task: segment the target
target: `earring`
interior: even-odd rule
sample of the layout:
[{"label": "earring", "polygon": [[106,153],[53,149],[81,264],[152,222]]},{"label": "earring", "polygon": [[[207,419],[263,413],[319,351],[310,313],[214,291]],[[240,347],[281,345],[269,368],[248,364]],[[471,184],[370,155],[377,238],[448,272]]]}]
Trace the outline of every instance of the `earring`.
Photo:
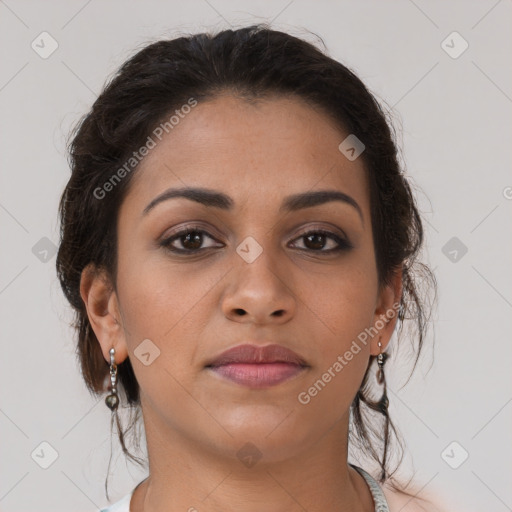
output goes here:
[{"label": "earring", "polygon": [[[380,409],[383,414],[387,415],[387,410],[389,405],[389,401],[387,395],[387,388],[385,380],[384,367],[385,362],[388,356],[388,354],[380,352],[377,358],[378,367],[377,374],[377,380],[379,384],[384,384],[384,388],[382,397],[379,401],[378,405]],[[379,349],[381,350],[382,346],[380,339],[378,342]]]},{"label": "earring", "polygon": [[106,397],[105,402],[111,411],[115,411],[119,404],[119,398],[117,394],[116,382],[117,380],[117,366],[114,357],[115,349],[111,347],[110,352],[110,369],[111,389],[111,393]]}]

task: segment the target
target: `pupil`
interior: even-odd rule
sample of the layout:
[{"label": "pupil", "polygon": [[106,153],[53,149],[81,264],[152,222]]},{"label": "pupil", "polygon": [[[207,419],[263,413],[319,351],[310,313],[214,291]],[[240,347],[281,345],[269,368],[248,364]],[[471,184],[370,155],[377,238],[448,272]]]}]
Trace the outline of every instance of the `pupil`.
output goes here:
[{"label": "pupil", "polygon": [[[317,242],[316,245],[313,241],[313,248],[321,249],[324,245],[324,239],[325,235],[321,234],[311,234],[306,237],[307,242],[311,241],[311,239],[315,240],[316,238]],[[320,239],[320,242],[318,242],[318,239]],[[308,245],[308,243],[305,244]]]},{"label": "pupil", "polygon": [[[196,249],[200,247],[201,246],[201,242],[202,236],[201,234],[197,232],[192,232],[194,233],[188,233],[185,237],[185,242],[183,243],[184,247],[185,247],[189,249]],[[192,247],[190,247],[189,242],[191,242],[192,243]],[[191,239],[196,239],[194,240],[191,241]]]}]

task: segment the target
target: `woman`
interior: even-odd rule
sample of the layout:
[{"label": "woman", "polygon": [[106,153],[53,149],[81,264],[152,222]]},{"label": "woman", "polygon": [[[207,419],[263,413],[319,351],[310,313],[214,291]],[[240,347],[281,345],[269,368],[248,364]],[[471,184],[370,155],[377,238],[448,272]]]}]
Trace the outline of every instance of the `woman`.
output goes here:
[{"label": "woman", "polygon": [[[77,314],[78,353],[86,384],[97,396],[107,391],[106,402],[116,419],[123,451],[137,461],[126,449],[117,410],[123,403],[142,411],[148,451],[149,477],[107,511],[279,511],[320,510],[360,512],[437,509],[391,479],[392,436],[397,434],[389,417],[385,370],[392,335],[406,317],[417,321],[416,362],[424,340],[426,318],[412,270],[418,265],[432,286],[436,282],[428,268],[414,261],[423,241],[422,224],[409,186],[397,162],[397,151],[383,112],[365,86],[351,71],[303,40],[261,25],[156,42],[142,49],[122,66],[76,129],[70,148],[72,175],[60,200],[61,242],[56,265],[63,290]],[[378,476],[348,461],[349,446],[379,463]]]}]

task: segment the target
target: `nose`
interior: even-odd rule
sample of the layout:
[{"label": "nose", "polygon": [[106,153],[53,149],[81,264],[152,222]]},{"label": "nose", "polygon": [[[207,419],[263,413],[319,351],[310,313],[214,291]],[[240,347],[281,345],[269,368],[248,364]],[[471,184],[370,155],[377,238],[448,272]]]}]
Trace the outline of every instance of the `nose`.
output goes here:
[{"label": "nose", "polygon": [[293,291],[293,285],[289,280],[285,271],[277,266],[273,260],[266,255],[266,251],[265,251],[254,261],[248,264],[242,259],[230,273],[229,284],[222,299],[222,309],[226,317],[231,320],[244,323],[252,323],[260,325],[271,323],[286,323],[294,316],[297,304],[297,298]]}]

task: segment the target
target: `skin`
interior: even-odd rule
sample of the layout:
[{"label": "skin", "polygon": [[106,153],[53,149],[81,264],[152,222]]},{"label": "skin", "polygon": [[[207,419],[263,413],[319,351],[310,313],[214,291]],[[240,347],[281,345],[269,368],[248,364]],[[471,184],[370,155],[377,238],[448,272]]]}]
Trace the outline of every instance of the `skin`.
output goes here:
[{"label": "skin", "polygon": [[[349,410],[371,357],[386,349],[396,324],[396,315],[384,325],[322,390],[305,405],[297,400],[298,393],[308,390],[366,328],[370,328],[400,300],[402,287],[400,272],[389,287],[379,288],[371,227],[368,183],[362,159],[348,160],[337,147],[348,136],[323,113],[297,98],[271,97],[254,104],[227,94],[197,105],[146,157],[138,169],[119,211],[117,291],[103,272],[88,267],[82,274],[81,294],[106,361],[113,346],[117,364],[129,356],[140,387],[151,474],[134,492],[130,511],[218,511],[271,512],[317,510],[367,512],[375,509],[366,481],[346,463]],[[292,379],[259,391],[223,379],[204,368],[206,363],[226,349],[247,341],[261,344],[280,343],[301,355],[310,367]],[[233,210],[229,212],[181,198],[165,200],[144,216],[141,211],[157,196],[170,187],[200,186],[223,192],[234,200]],[[351,205],[336,201],[285,214],[278,211],[285,196],[314,190],[337,190],[349,195],[359,204],[363,219]],[[196,245],[178,237],[172,244],[178,248],[209,247],[199,254],[184,256],[174,254],[158,243],[193,221],[208,233]],[[329,255],[324,251],[338,246],[333,239],[310,243],[303,235],[320,227],[349,240],[354,248]],[[251,264],[242,259],[235,249],[250,235],[264,251]],[[159,348],[161,354],[146,367],[133,352],[145,338]],[[236,454],[249,441],[262,455],[255,465],[247,468]]]}]

